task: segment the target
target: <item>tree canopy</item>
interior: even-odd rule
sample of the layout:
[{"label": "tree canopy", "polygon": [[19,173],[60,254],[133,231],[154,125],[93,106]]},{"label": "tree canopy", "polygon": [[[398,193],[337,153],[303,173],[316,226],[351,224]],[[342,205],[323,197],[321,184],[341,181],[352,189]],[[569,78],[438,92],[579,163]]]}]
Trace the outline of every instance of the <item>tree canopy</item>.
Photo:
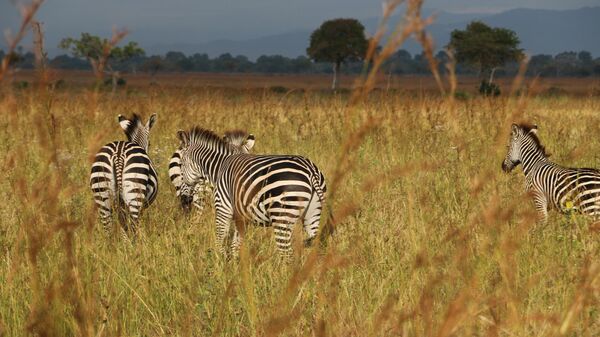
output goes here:
[{"label": "tree canopy", "polygon": [[75,57],[84,58],[90,61],[93,65],[101,60],[102,57],[107,56],[107,62],[122,62],[133,57],[146,55],[144,51],[137,43],[132,41],[122,47],[111,46],[109,40],[105,38],[104,39],[87,33],[82,33],[80,39],[66,38],[60,41],[59,48],[67,50]]},{"label": "tree canopy", "polygon": [[307,49],[307,53],[311,59],[317,62],[332,62],[334,65],[334,78],[332,87],[335,89],[337,81],[337,74],[342,63],[349,61],[358,61],[363,59],[366,53],[368,47],[368,43],[364,33],[364,27],[357,19],[336,19],[326,21],[311,34],[309,47]]},{"label": "tree canopy", "polygon": [[523,56],[523,51],[519,48],[520,40],[514,31],[503,28],[493,28],[480,21],[474,21],[467,25],[466,30],[456,30],[452,31],[450,40],[448,47],[454,51],[457,61],[461,63],[465,63],[476,67],[482,76],[491,71],[490,82],[495,68],[502,66],[508,62],[512,62],[520,60]]}]

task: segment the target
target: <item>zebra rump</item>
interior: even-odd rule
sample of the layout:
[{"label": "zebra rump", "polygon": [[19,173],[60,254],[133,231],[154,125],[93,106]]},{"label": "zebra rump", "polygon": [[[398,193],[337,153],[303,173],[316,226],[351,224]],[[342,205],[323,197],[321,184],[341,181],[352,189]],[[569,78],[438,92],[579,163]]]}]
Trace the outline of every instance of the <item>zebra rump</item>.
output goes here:
[{"label": "zebra rump", "polygon": [[129,140],[112,142],[103,146],[96,155],[91,170],[90,185],[102,224],[107,229],[111,228],[112,214],[116,209],[120,224],[127,230],[128,224],[133,227],[137,221],[143,209],[151,204],[156,197],[158,185],[157,174],[147,153],[149,132],[156,119],[156,115],[152,115],[147,124],[143,124],[139,116],[135,113],[131,119],[127,119],[119,114],[118,118],[119,124]]}]

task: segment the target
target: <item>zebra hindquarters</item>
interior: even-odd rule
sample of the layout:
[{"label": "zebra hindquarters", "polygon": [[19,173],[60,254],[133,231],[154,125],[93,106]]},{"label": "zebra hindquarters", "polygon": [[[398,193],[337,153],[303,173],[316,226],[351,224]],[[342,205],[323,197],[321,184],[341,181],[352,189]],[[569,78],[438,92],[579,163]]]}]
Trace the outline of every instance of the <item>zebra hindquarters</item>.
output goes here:
[{"label": "zebra hindquarters", "polygon": [[147,200],[149,182],[151,171],[149,158],[145,155],[138,155],[128,156],[123,170],[120,195],[122,202],[120,210],[124,212],[120,219],[121,223],[125,229],[132,229],[135,233],[135,228],[140,217],[144,207],[148,204],[149,200]]},{"label": "zebra hindquarters", "polygon": [[113,191],[111,190],[110,185],[112,182],[112,172],[107,173],[103,172],[96,172],[92,171],[91,186],[95,204],[97,209],[100,220],[105,230],[110,230],[112,223],[112,215],[115,196]]},{"label": "zebra hindquarters", "polygon": [[115,191],[116,187],[115,182],[114,168],[111,161],[111,148],[105,145],[97,154],[91,169],[90,181],[90,185],[101,223],[106,231],[110,230],[112,226],[112,214],[115,207],[116,197],[117,195]]},{"label": "zebra hindquarters", "polygon": [[306,209],[305,210],[302,221],[303,221],[304,230],[306,233],[306,238],[304,241],[305,246],[307,247],[311,246],[314,239],[317,235],[319,231],[322,211],[323,211],[323,201],[317,193],[313,192],[313,193]]}]

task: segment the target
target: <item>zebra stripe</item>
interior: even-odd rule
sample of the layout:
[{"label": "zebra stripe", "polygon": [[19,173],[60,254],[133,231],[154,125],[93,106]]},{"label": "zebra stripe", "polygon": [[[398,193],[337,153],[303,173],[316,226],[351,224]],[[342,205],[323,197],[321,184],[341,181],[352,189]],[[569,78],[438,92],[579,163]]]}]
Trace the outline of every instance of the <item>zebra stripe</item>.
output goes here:
[{"label": "zebra stripe", "polygon": [[535,206],[541,221],[546,222],[549,208],[554,208],[563,213],[574,211],[592,216],[597,219],[600,215],[600,171],[592,168],[566,168],[550,161],[537,135],[538,128],[534,125],[513,124],[508,152],[502,164],[503,171],[509,172],[521,163],[525,177],[525,183],[527,191],[531,192],[534,198]]},{"label": "zebra stripe", "polygon": [[[205,204],[208,200],[213,188],[208,180],[202,179],[193,186],[189,186],[183,183],[183,179],[181,175],[181,150],[177,149],[171,158],[168,171],[171,182],[175,188],[176,196],[179,198],[182,209],[187,213],[190,211],[191,205],[195,206],[200,212],[203,211]],[[254,140],[249,141],[250,134],[241,130],[231,130],[225,132],[223,140],[228,143],[239,148],[242,153],[249,153],[254,145]]]},{"label": "zebra stripe", "polygon": [[283,256],[289,256],[292,252],[291,242],[294,225],[301,220],[307,235],[307,244],[317,235],[323,204],[325,200],[326,186],[324,177],[315,164],[303,157],[290,155],[257,155],[241,153],[240,149],[230,145],[210,131],[195,127],[189,132],[179,131],[178,135],[182,143],[182,154],[181,168],[184,182],[190,186],[204,177],[215,186],[214,199],[216,214],[216,229],[217,245],[222,253],[226,253],[225,240],[233,228],[233,237],[231,241],[232,253],[237,254],[246,223],[253,223],[259,226],[273,226],[276,245]]},{"label": "zebra stripe", "polygon": [[128,141],[117,141],[109,143],[103,146],[96,155],[91,170],[90,185],[102,224],[107,229],[111,228],[113,210],[117,210],[119,221],[127,230],[128,221],[133,227],[137,222],[143,209],[151,204],[156,197],[158,188],[157,174],[147,153],[149,131],[157,117],[153,114],[147,124],[143,125],[138,115],[134,114],[132,119],[128,120],[119,115],[119,122],[128,137]]}]

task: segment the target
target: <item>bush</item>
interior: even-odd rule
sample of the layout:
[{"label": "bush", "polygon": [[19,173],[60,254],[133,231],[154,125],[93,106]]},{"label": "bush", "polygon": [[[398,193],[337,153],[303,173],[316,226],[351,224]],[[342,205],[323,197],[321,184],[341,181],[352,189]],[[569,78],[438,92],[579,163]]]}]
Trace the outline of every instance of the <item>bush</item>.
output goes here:
[{"label": "bush", "polygon": [[56,81],[55,81],[50,84],[50,87],[53,89],[60,89],[65,87],[66,85],[66,81],[64,79],[60,79]]},{"label": "bush", "polygon": [[470,99],[470,97],[469,93],[462,91],[456,91],[454,94],[454,98],[458,100],[464,101]]},{"label": "bush", "polygon": [[29,83],[26,81],[18,81],[13,83],[13,87],[16,89],[25,89],[29,87]]},{"label": "bush", "polygon": [[542,93],[543,96],[549,97],[553,97],[562,96],[567,94],[567,91],[564,89],[559,87],[551,86]]},{"label": "bush", "polygon": [[[116,81],[116,85],[120,87],[123,86],[125,86],[127,82],[125,82],[127,81],[123,78],[118,77]],[[112,78],[108,78],[104,80],[103,84],[106,86],[112,86]]]},{"label": "bush", "polygon": [[493,83],[490,83],[485,80],[481,82],[479,89],[479,93],[482,95],[487,96],[491,96],[495,97],[500,95],[501,91],[500,92],[500,88],[497,84]]},{"label": "bush", "polygon": [[286,87],[282,86],[272,86],[268,89],[272,92],[277,93],[287,93],[288,91],[288,89]]}]

